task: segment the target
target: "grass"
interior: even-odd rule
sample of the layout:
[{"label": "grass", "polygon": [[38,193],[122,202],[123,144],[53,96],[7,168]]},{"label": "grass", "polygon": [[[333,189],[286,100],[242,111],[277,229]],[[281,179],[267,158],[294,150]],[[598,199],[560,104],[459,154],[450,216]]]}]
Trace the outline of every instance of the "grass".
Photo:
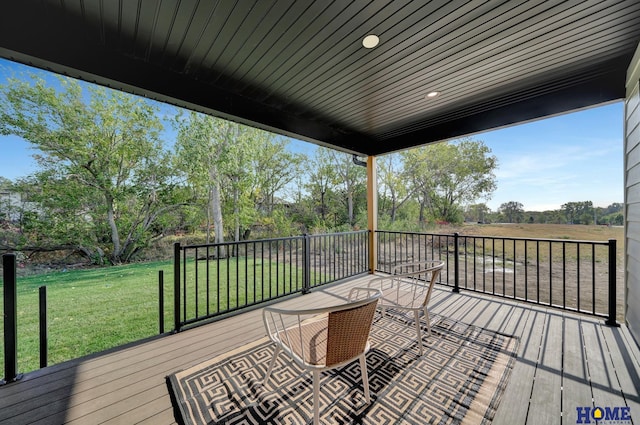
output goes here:
[{"label": "grass", "polygon": [[[96,269],[49,273],[41,275],[18,278],[17,298],[18,342],[18,372],[27,372],[39,368],[39,347],[38,294],[40,286],[47,286],[47,307],[49,364],[57,363],[154,335],[158,333],[158,270],[170,268],[170,262],[154,262]],[[4,363],[4,347],[0,354]],[[169,281],[164,285],[169,288]]]},{"label": "grass", "polygon": [[[166,331],[173,329],[173,261],[164,261],[86,270],[50,273],[18,278],[17,298],[18,306],[18,371],[22,373],[39,369],[39,286],[47,286],[48,364],[54,364],[159,334],[159,295],[158,270],[164,270],[164,289],[165,299],[163,313]],[[208,262],[210,279],[210,301],[207,305],[206,288],[206,261],[197,261],[198,285],[196,292],[195,270],[196,264],[193,260],[187,261],[188,275],[186,317],[193,318],[196,314],[196,298],[199,316],[241,307],[249,303],[296,290],[302,285],[302,270],[266,261],[264,274],[254,275],[253,265],[241,257],[216,262]],[[0,339],[0,363],[4,364],[4,341]],[[320,275],[311,274],[312,284],[319,281]],[[0,326],[4,327],[4,317],[1,316]],[[254,281],[258,290],[253,292]],[[220,293],[218,305],[216,293]]]}]

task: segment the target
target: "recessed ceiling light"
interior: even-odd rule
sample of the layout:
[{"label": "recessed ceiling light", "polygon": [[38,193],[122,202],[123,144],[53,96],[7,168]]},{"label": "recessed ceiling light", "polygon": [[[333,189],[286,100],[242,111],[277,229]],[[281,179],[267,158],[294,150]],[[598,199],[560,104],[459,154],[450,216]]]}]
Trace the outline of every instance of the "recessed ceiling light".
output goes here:
[{"label": "recessed ceiling light", "polygon": [[379,37],[376,35],[372,34],[365,36],[362,42],[363,46],[368,49],[373,48],[377,46],[379,42]]},{"label": "recessed ceiling light", "polygon": [[431,92],[430,92],[424,97],[428,98],[432,98],[437,97],[440,93],[441,92],[433,91]]}]

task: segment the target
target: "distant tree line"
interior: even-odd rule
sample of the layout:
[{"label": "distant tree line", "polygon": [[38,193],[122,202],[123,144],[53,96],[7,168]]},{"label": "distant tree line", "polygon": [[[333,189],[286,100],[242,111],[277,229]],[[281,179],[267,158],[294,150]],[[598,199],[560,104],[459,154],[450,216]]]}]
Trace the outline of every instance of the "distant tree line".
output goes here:
[{"label": "distant tree line", "polygon": [[594,207],[592,201],[568,202],[562,205],[559,210],[539,211],[525,211],[523,204],[514,200],[501,204],[497,211],[491,211],[484,203],[468,205],[465,209],[465,221],[483,223],[534,223],[549,224],[624,225],[624,209],[622,203],[613,203],[605,208],[601,207]]}]

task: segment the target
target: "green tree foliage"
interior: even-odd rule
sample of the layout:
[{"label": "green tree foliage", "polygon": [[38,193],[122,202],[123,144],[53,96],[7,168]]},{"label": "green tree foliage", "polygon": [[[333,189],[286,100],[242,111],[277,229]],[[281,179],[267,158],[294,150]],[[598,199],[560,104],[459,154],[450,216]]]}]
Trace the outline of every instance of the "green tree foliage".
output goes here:
[{"label": "green tree foliage", "polygon": [[523,221],[524,213],[524,207],[522,203],[515,201],[510,201],[500,205],[498,212],[502,214],[505,218],[506,222],[511,223],[520,223]]},{"label": "green tree foliage", "polygon": [[239,228],[239,203],[245,201],[247,197],[240,198],[241,189],[250,186],[247,175],[242,168],[249,159],[246,151],[248,138],[242,133],[244,128],[235,123],[195,112],[189,112],[186,117],[179,116],[177,120],[178,137],[176,143],[176,161],[180,170],[184,173],[193,194],[193,203],[203,205],[206,215],[206,227],[207,242],[210,242],[210,231],[213,224],[215,243],[223,243],[225,238],[225,226],[223,216],[223,187],[228,188],[227,193],[235,200],[234,223]]},{"label": "green tree foliage", "polygon": [[80,250],[99,262],[106,258],[113,263],[129,261],[136,252],[162,233],[172,220],[171,212],[178,206],[170,154],[164,149],[160,136],[162,125],[158,118],[158,108],[146,100],[96,86],[83,85],[69,78],[59,77],[55,88],[33,74],[29,79],[11,79],[0,87],[0,134],[14,134],[32,143],[37,152],[34,156],[40,168],[33,176],[21,182],[22,190],[28,193],[32,201],[39,203],[39,212],[31,227],[31,242],[40,245],[63,245]]},{"label": "green tree foliage", "polygon": [[427,218],[425,214],[428,210],[433,219],[450,222],[458,222],[462,220],[462,205],[474,202],[479,198],[489,196],[496,187],[494,171],[497,167],[497,158],[491,154],[490,149],[480,141],[469,139],[463,139],[456,142],[433,144],[403,152],[404,167],[411,178],[410,182],[420,204],[420,223]]},{"label": "green tree foliage", "polygon": [[594,223],[594,211],[592,201],[584,201],[580,202],[569,202],[562,205],[561,209],[564,213],[566,218],[566,222],[570,224],[587,224]]},{"label": "green tree foliage", "polygon": [[614,203],[604,208],[597,208],[596,216],[597,218],[597,224],[603,224],[620,226],[624,224],[624,205],[621,203]]},{"label": "green tree foliage", "polygon": [[329,164],[335,173],[334,188],[336,192],[340,193],[343,204],[346,208],[346,223],[350,226],[354,225],[355,212],[358,204],[362,204],[362,200],[366,200],[366,171],[364,167],[354,164],[352,155],[330,149],[325,151],[327,151],[329,160]]},{"label": "green tree foliage", "polygon": [[209,242],[209,230],[213,224],[216,243],[224,242],[226,232],[235,241],[248,238],[253,226],[267,228],[272,235],[274,225],[282,226],[282,232],[289,232],[290,224],[285,224],[283,220],[265,220],[264,217],[274,213],[276,204],[281,203],[277,196],[298,174],[305,156],[287,151],[287,141],[271,133],[207,115],[192,112],[177,119],[178,139],[176,143],[177,165],[184,174],[194,196],[192,201],[205,212],[207,236]]},{"label": "green tree foliage", "polygon": [[465,210],[465,220],[470,222],[485,223],[489,221],[489,215],[491,211],[489,207],[484,203],[479,203],[467,206]]},{"label": "green tree foliage", "polygon": [[406,203],[412,199],[416,188],[406,184],[410,181],[410,177],[405,169],[401,155],[396,153],[385,156],[378,160],[378,177],[379,203],[379,210],[382,215],[388,216],[391,223],[395,222],[399,211]]}]

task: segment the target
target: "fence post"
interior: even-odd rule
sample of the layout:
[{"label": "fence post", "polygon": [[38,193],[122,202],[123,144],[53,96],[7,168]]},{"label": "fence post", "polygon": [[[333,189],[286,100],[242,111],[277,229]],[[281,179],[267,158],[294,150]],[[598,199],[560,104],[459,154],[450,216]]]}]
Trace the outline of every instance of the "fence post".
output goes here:
[{"label": "fence post", "polygon": [[460,293],[459,282],[459,233],[455,231],[454,236],[454,287],[452,292],[456,293]]},{"label": "fence post", "polygon": [[4,365],[5,374],[4,378],[0,383],[4,384],[19,380],[22,375],[17,373],[17,290],[16,255],[12,253],[2,255],[3,264],[4,312]]},{"label": "fence post", "polygon": [[303,236],[304,245],[303,246],[303,286],[302,293],[307,295],[310,291],[310,269],[311,265],[310,254],[310,236],[306,232]]},{"label": "fence post", "polygon": [[617,292],[616,260],[617,252],[616,247],[617,243],[616,239],[609,239],[608,248],[608,259],[609,263],[608,278],[608,286],[609,316],[605,323],[610,326],[621,326],[616,322]]},{"label": "fence post", "polygon": [[181,327],[180,315],[181,289],[180,281],[181,277],[181,268],[180,261],[181,247],[179,241],[174,244],[174,332],[179,332]]},{"label": "fence post", "polygon": [[46,367],[48,362],[48,342],[47,319],[47,305],[46,286],[39,286],[39,323],[40,357],[40,368]]},{"label": "fence post", "polygon": [[159,270],[158,278],[159,294],[159,334],[164,334],[164,274],[163,270]]}]

